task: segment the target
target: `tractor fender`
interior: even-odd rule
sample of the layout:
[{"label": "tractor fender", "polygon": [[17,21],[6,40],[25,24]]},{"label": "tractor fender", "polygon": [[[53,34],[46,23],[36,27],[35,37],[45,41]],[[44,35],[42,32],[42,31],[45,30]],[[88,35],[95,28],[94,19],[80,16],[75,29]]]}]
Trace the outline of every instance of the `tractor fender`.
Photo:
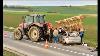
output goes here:
[{"label": "tractor fender", "polygon": [[36,25],[40,27],[43,27],[44,24],[37,23],[33,23],[33,25]]},{"label": "tractor fender", "polygon": [[30,26],[42,27],[43,27],[43,24],[37,23],[33,23],[28,26],[28,30],[32,27]]}]

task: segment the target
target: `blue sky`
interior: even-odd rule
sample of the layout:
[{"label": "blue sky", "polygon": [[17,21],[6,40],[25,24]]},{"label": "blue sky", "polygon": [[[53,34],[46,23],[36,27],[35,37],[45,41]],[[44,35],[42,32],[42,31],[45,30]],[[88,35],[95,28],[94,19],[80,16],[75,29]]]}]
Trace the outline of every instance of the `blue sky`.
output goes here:
[{"label": "blue sky", "polygon": [[41,0],[43,1],[39,0],[20,0],[22,1],[18,0],[3,0],[3,6],[4,4],[11,5],[20,5],[24,6],[22,5],[27,6],[63,6],[67,5],[65,6],[70,5],[76,6],[89,5],[97,5],[97,0]]}]

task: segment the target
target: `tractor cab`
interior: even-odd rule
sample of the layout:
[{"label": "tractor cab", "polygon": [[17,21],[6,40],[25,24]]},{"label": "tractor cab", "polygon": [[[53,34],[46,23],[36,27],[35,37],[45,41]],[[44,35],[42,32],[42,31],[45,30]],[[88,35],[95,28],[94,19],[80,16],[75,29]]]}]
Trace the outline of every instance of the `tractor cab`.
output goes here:
[{"label": "tractor cab", "polygon": [[32,14],[30,15],[28,15],[24,17],[24,19],[27,24],[36,23],[45,23],[44,17],[45,15],[40,14],[42,15]]}]

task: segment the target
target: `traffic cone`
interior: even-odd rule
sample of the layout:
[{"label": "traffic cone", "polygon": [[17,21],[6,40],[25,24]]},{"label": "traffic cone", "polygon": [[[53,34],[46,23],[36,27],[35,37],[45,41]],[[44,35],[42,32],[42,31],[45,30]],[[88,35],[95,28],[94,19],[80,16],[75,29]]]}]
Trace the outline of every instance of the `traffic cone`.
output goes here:
[{"label": "traffic cone", "polygon": [[54,48],[57,48],[57,45],[55,43]]},{"label": "traffic cone", "polygon": [[50,47],[49,46],[46,38],[46,42],[44,46],[46,48]]}]

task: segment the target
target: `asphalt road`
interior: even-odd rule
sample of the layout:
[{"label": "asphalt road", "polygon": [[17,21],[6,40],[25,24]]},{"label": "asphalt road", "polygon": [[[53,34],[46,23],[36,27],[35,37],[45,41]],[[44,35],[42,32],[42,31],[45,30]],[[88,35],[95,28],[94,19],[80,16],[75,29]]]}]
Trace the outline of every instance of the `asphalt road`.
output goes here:
[{"label": "asphalt road", "polygon": [[[39,42],[33,42],[30,40],[26,40],[25,38],[27,37],[25,37],[21,40],[13,40],[13,33],[11,32],[7,32],[8,36],[7,37],[3,37],[3,43],[4,47],[7,47],[11,49],[15,50],[28,56],[97,56],[97,51],[93,52],[89,52],[92,50],[87,49],[90,47],[86,47],[81,45],[77,45],[69,46],[71,45],[66,46],[62,46],[64,45],[58,43],[58,44],[51,43],[47,43],[49,44],[49,48],[47,49],[44,48],[45,41]],[[57,48],[54,47],[56,44]]]}]

